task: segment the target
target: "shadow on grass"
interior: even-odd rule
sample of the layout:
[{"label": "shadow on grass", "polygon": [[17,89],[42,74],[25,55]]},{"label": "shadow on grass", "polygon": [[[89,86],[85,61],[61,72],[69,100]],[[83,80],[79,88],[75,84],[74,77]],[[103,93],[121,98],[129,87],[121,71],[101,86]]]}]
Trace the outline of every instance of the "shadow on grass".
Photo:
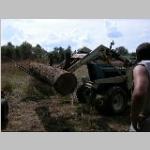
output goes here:
[{"label": "shadow on grass", "polygon": [[[80,119],[81,127],[83,124],[83,128],[82,131],[85,132],[113,132],[114,130],[110,127],[108,123],[110,121],[107,119],[104,118],[106,117],[102,117],[94,108],[86,106],[87,105],[80,105],[77,110],[78,118],[80,117],[81,121]],[[85,130],[84,128],[85,126]]]},{"label": "shadow on grass", "polygon": [[[78,118],[80,117],[81,119],[80,123],[86,127],[87,128],[85,130],[83,127],[83,131],[101,132],[117,132],[122,130],[123,132],[127,130],[123,128],[121,127],[123,126],[128,126],[129,122],[129,114],[128,110],[122,114],[121,115],[107,114],[101,113],[94,109],[93,110],[91,109],[90,111],[90,107],[88,107],[85,105],[80,105],[77,110]],[[86,123],[86,126],[85,125]]]},{"label": "shadow on grass", "polygon": [[67,118],[60,116],[62,117],[53,117],[49,111],[48,107],[42,106],[44,107],[39,107],[35,109],[36,112],[44,127],[46,131],[53,132],[71,132],[75,131],[72,124],[70,124]]}]

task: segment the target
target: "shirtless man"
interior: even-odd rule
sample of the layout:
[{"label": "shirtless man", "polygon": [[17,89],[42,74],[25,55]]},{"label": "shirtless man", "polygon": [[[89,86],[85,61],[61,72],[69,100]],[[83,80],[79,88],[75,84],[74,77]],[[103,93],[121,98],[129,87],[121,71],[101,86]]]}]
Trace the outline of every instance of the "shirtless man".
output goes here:
[{"label": "shirtless man", "polygon": [[133,90],[132,97],[131,114],[131,122],[133,127],[136,131],[140,131],[144,132],[146,131],[150,131],[150,43],[144,43],[140,45],[136,48],[137,62],[138,62],[136,66],[133,70]]}]

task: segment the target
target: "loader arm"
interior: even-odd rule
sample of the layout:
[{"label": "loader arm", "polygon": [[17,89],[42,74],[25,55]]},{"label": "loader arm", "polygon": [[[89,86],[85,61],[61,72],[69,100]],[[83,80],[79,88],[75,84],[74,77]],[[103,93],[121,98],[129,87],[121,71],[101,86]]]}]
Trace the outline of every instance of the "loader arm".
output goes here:
[{"label": "loader arm", "polygon": [[72,72],[76,71],[78,68],[87,63],[98,58],[104,58],[105,57],[106,49],[108,49],[108,48],[102,45],[101,45],[98,47],[90,53],[88,54],[82,59],[78,61],[67,69],[67,71]]},{"label": "loader arm", "polygon": [[109,56],[114,57],[112,58],[116,58],[124,62],[124,63],[126,67],[129,63],[129,60],[121,56],[117,53],[110,49],[102,45],[101,45],[98,47],[90,53],[88,54],[80,60],[75,63],[68,68],[66,70],[70,72],[74,72],[75,71],[80,67],[85,64],[87,64],[87,63],[96,59],[99,58],[102,60],[104,60],[108,62],[106,63],[110,63],[108,57]]}]

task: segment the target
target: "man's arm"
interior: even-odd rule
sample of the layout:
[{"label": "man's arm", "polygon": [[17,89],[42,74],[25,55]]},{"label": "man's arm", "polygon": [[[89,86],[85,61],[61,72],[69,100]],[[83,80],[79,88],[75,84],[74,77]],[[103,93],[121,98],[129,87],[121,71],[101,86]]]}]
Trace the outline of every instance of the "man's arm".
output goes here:
[{"label": "man's arm", "polygon": [[134,87],[134,89],[132,95],[132,99],[131,116],[131,120],[133,125],[136,130],[137,128],[137,124],[139,120],[139,114],[144,103],[144,99],[148,89],[149,83],[148,75],[147,71],[144,66],[140,65],[139,65],[135,67],[133,71]]}]

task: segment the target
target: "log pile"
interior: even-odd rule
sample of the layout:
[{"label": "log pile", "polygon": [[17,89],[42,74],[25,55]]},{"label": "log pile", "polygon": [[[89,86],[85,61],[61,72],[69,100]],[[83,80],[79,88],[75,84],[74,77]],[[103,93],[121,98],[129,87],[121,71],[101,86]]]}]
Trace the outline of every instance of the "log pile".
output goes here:
[{"label": "log pile", "polygon": [[29,66],[29,70],[34,77],[39,80],[54,87],[55,90],[62,95],[66,95],[72,93],[76,87],[77,85],[77,80],[74,74],[73,74],[61,69],[52,67],[44,64],[36,63],[31,63]]}]

